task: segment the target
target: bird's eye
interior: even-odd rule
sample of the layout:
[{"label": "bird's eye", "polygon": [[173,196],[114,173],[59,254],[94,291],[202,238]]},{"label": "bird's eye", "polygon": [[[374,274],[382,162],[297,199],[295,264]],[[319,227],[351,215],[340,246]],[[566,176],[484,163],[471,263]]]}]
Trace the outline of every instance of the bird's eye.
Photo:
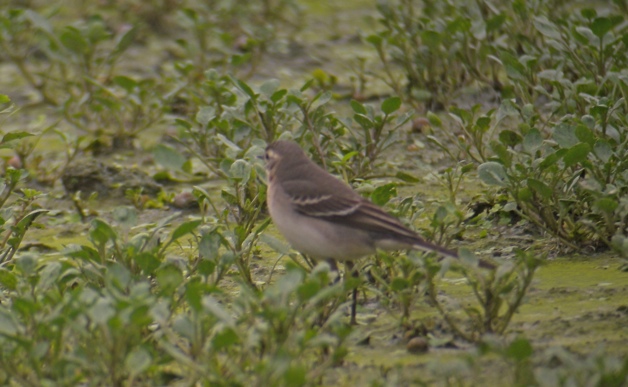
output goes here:
[{"label": "bird's eye", "polygon": [[267,162],[270,158],[269,154],[267,151],[264,156],[264,158]]}]

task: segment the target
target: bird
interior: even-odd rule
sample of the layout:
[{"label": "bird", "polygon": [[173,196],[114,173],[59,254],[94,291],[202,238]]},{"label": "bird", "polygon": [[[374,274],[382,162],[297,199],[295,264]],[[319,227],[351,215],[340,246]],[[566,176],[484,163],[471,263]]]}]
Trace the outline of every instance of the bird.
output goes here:
[{"label": "bird", "polygon": [[[279,231],[294,249],[316,260],[333,260],[343,262],[348,270],[352,270],[354,261],[365,256],[372,255],[378,250],[390,251],[414,249],[437,253],[444,257],[458,258],[457,252],[426,240],[381,208],[354,191],[349,185],[332,175],[310,159],[299,145],[293,141],[279,140],[269,144],[266,148],[264,156],[267,176],[267,206],[273,222]],[[351,313],[351,325],[356,323],[357,290],[354,289]],[[480,267],[494,269],[494,264],[480,259]]]}]

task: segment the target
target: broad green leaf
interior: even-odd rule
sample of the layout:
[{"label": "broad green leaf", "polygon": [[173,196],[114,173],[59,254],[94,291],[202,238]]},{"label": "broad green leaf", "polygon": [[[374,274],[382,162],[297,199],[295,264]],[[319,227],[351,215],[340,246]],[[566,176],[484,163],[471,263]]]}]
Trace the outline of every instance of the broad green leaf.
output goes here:
[{"label": "broad green leaf", "polygon": [[361,127],[365,129],[369,129],[373,128],[374,124],[373,124],[372,120],[365,115],[361,114],[354,114],[353,118]]},{"label": "broad green leaf", "polygon": [[211,295],[203,296],[202,304],[205,311],[212,315],[216,318],[221,322],[228,326],[232,326],[235,324],[235,320],[227,310]]},{"label": "broad green leaf", "polygon": [[7,270],[3,268],[0,268],[0,285],[4,288],[10,290],[15,290],[17,286],[17,277],[12,272]]},{"label": "broad green leaf", "polygon": [[560,31],[556,25],[548,20],[546,16],[538,16],[534,17],[533,24],[538,31],[545,36],[558,41],[561,37]]},{"label": "broad green leaf", "polygon": [[215,109],[211,106],[201,106],[198,111],[196,115],[195,120],[204,127],[211,121],[215,118]]},{"label": "broad green leaf", "polygon": [[121,34],[117,36],[116,41],[115,50],[117,53],[121,53],[125,51],[130,47],[134,40],[137,33],[137,28],[134,27],[129,29]]},{"label": "broad green leaf", "polygon": [[14,315],[5,310],[0,310],[0,334],[10,336],[14,335],[20,331],[19,327],[20,327],[19,323]]},{"label": "broad green leaf", "polygon": [[145,274],[152,275],[154,274],[155,270],[159,267],[161,263],[159,259],[153,253],[145,252],[141,252],[133,257],[134,262],[143,270]]},{"label": "broad green leaf", "polygon": [[235,330],[229,327],[225,327],[215,334],[212,341],[213,350],[218,351],[231,347],[239,342],[239,338]]},{"label": "broad green leaf", "polygon": [[1,142],[3,144],[12,141],[21,139],[27,137],[33,136],[33,134],[26,132],[19,131],[17,132],[10,132],[4,135]]},{"label": "broad green leaf", "polygon": [[93,242],[98,245],[103,244],[111,240],[117,240],[117,233],[109,224],[104,221],[100,219],[94,219],[91,224],[90,237]]},{"label": "broad green leaf", "polygon": [[430,111],[428,111],[427,116],[428,121],[429,121],[431,126],[435,128],[442,128],[442,120],[435,114]]},{"label": "broad green leaf", "polygon": [[533,349],[528,339],[522,337],[518,337],[506,348],[506,356],[518,362],[521,362],[531,357],[533,353]]},{"label": "broad green leaf", "polygon": [[355,100],[351,100],[350,103],[350,105],[352,109],[355,113],[365,115],[367,114],[367,110],[365,106],[361,103]]},{"label": "broad green leaf", "polygon": [[595,144],[596,139],[594,134],[593,131],[586,126],[581,124],[582,125],[577,125],[575,129],[575,134],[576,136],[581,142],[586,143],[592,146]]},{"label": "broad green leaf", "polygon": [[381,46],[383,42],[383,38],[379,35],[374,34],[367,36],[365,40],[376,48]]},{"label": "broad green leaf", "polygon": [[523,141],[522,137],[517,133],[513,131],[509,130],[503,130],[499,135],[499,139],[501,143],[507,146],[513,147],[517,145]]},{"label": "broad green leaf", "polygon": [[202,236],[198,247],[200,256],[204,259],[214,261],[218,256],[219,251],[221,243],[221,239],[220,235],[216,232],[212,232],[206,234]]},{"label": "broad green leaf", "polygon": [[145,349],[141,347],[137,347],[127,354],[125,361],[125,366],[128,372],[132,375],[136,375],[140,374],[146,370],[150,365],[152,361],[152,358],[149,352]]},{"label": "broad green leaf", "polygon": [[298,364],[293,364],[284,372],[283,376],[285,384],[285,386],[295,387],[300,386],[304,386],[308,384],[308,376],[307,369],[305,366]]},{"label": "broad green leaf", "polygon": [[405,182],[414,183],[419,182],[420,180],[414,176],[409,174],[402,171],[398,171],[395,176],[397,178]]},{"label": "broad green leaf", "polygon": [[599,212],[602,212],[611,214],[618,208],[619,204],[617,201],[611,198],[602,198],[597,200],[596,200],[594,204],[594,209]]},{"label": "broad green leaf", "polygon": [[313,280],[309,280],[300,285],[297,290],[297,294],[301,302],[305,302],[313,297],[320,291],[321,287],[318,282]]},{"label": "broad green leaf", "polygon": [[153,149],[152,154],[155,161],[162,166],[167,169],[177,171],[182,171],[183,166],[187,159],[180,153],[169,145],[159,144]]},{"label": "broad green leaf", "polygon": [[552,135],[552,139],[562,148],[570,148],[574,146],[580,142],[577,137],[575,131],[575,127],[564,123],[561,123],[554,128]]},{"label": "broad green leaf", "polygon": [[165,294],[172,294],[176,289],[180,285],[181,285],[184,279],[180,269],[173,264],[167,264],[157,270],[155,278],[157,283],[161,288],[162,292]]},{"label": "broad green leaf", "polygon": [[275,79],[270,79],[263,83],[260,87],[260,91],[267,96],[272,96],[276,91],[280,84],[279,80]]},{"label": "broad green leaf", "polygon": [[393,183],[389,183],[378,187],[371,193],[370,197],[374,204],[381,206],[385,205],[393,197],[397,195],[396,185]]},{"label": "broad green leaf", "polygon": [[495,185],[504,187],[508,179],[505,168],[502,164],[495,162],[490,161],[482,164],[478,167],[478,175],[481,180],[485,183],[491,185]]},{"label": "broad green leaf", "polygon": [[330,91],[324,91],[326,92],[319,93],[314,99],[311,104],[311,109],[314,110],[326,104],[332,99],[333,95]]},{"label": "broad green leaf", "polygon": [[246,94],[252,99],[256,99],[257,95],[251,88],[249,85],[242,81],[233,77],[230,77],[231,81],[241,90]]},{"label": "broad green leaf", "polygon": [[103,297],[99,297],[96,302],[87,312],[87,314],[92,321],[92,322],[97,324],[102,325],[106,324],[109,319],[115,316],[115,310],[112,304],[112,300]]},{"label": "broad green leaf", "polygon": [[585,143],[579,143],[568,150],[565,154],[563,158],[564,163],[568,167],[576,164],[581,163],[587,160],[587,157],[591,150],[590,144]]},{"label": "broad green leaf", "polygon": [[73,27],[66,27],[64,32],[61,34],[60,39],[63,45],[71,51],[78,54],[86,54],[89,49],[89,43],[79,30]]},{"label": "broad green leaf", "polygon": [[596,155],[598,159],[605,163],[609,161],[614,154],[614,152],[609,142],[603,139],[599,139],[595,144],[593,150],[594,154]]},{"label": "broad green leaf", "polygon": [[401,106],[401,99],[398,97],[391,97],[387,99],[382,102],[381,106],[381,110],[387,115],[389,115],[393,113],[398,110]]},{"label": "broad green leaf", "polygon": [[196,229],[203,222],[200,220],[190,220],[192,221],[187,221],[181,224],[173,231],[170,242],[172,242],[180,238],[185,235],[190,233]]},{"label": "broad green leaf", "polygon": [[591,30],[598,38],[602,38],[614,27],[613,23],[609,18],[605,17],[599,17],[594,19],[591,25]]},{"label": "broad green leaf", "polygon": [[234,179],[239,181],[243,184],[247,183],[251,175],[252,167],[247,161],[242,159],[238,159],[230,166],[229,171],[229,176]]},{"label": "broad green leaf", "polygon": [[553,195],[553,192],[551,188],[541,181],[536,179],[531,179],[531,178],[527,180],[528,187],[535,192],[545,199],[551,199]]},{"label": "broad green leaf", "polygon": [[281,254],[286,255],[290,253],[290,247],[278,239],[268,234],[264,233],[260,236],[260,241],[265,243],[275,251]]},{"label": "broad green leaf", "polygon": [[399,292],[404,290],[408,288],[410,284],[409,283],[407,279],[399,277],[394,277],[390,284],[390,289],[395,292]]},{"label": "broad green leaf", "polygon": [[529,153],[533,153],[543,144],[543,138],[537,128],[533,128],[524,136],[522,145],[525,151]]}]

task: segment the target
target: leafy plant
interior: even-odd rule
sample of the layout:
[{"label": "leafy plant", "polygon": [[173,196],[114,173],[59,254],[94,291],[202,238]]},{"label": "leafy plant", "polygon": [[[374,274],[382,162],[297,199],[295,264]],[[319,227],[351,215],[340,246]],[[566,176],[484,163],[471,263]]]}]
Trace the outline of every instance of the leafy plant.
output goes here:
[{"label": "leafy plant", "polygon": [[428,261],[426,267],[428,290],[427,294],[440,313],[445,319],[455,334],[467,340],[477,342],[485,334],[504,334],[514,314],[518,309],[532,281],[535,272],[542,260],[528,252],[518,251],[516,255],[516,262],[501,264],[496,271],[476,270],[477,258],[466,250],[461,250],[461,260],[470,264],[462,265],[453,264],[451,269],[462,274],[471,287],[478,306],[469,306],[461,308],[468,318],[468,328],[463,328],[464,323],[458,322],[440,301],[435,279],[437,275],[443,275],[448,265],[441,266]]}]

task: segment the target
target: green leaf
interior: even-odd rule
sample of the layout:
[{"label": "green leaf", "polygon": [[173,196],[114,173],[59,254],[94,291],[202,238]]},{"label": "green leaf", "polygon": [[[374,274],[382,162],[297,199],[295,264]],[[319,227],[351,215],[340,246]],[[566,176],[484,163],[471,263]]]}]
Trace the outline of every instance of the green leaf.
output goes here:
[{"label": "green leaf", "polygon": [[420,181],[419,179],[414,176],[409,174],[402,171],[398,171],[395,176],[396,178],[401,180],[405,182],[412,183],[416,183]]},{"label": "green leaf", "polygon": [[597,158],[606,163],[613,157],[615,153],[612,148],[608,141],[604,140],[605,139],[601,139],[596,142],[594,146],[593,151]]},{"label": "green leaf", "polygon": [[4,288],[10,290],[16,290],[17,286],[17,277],[11,272],[3,268],[0,268],[0,284]]},{"label": "green leaf", "polygon": [[522,137],[517,133],[513,131],[509,130],[503,130],[499,135],[499,139],[501,143],[507,146],[513,147],[517,145],[523,141]]},{"label": "green leaf", "polygon": [[533,128],[524,136],[522,145],[525,151],[529,153],[533,153],[543,144],[543,139],[538,129]]},{"label": "green leaf", "polygon": [[89,235],[92,242],[98,245],[104,244],[111,240],[114,241],[117,239],[117,233],[109,224],[104,221],[100,219],[94,219],[91,223],[91,227]]},{"label": "green leaf", "polygon": [[195,230],[203,222],[200,220],[191,220],[181,224],[173,231],[170,242],[171,243],[187,234],[188,234]]},{"label": "green leaf", "polygon": [[159,144],[153,149],[152,154],[155,161],[166,169],[178,171],[183,171],[183,166],[186,162],[186,158],[180,153],[176,150],[168,145],[163,144]]},{"label": "green leaf", "polygon": [[216,116],[215,115],[215,109],[211,106],[201,106],[198,111],[195,118],[196,122],[197,122],[204,127],[208,125],[209,122],[213,120]]},{"label": "green leaf", "polygon": [[260,91],[267,96],[269,96],[273,95],[279,86],[280,84],[279,80],[275,79],[270,79],[263,83],[260,87]]},{"label": "green leaf", "polygon": [[0,94],[0,104],[5,104],[11,102],[11,101],[10,97],[4,94]]},{"label": "green leaf", "polygon": [[506,349],[506,356],[515,360],[519,362],[523,361],[531,357],[533,353],[533,348],[529,341],[525,338],[519,337],[512,342]]},{"label": "green leaf", "polygon": [[390,284],[390,289],[395,292],[399,292],[404,290],[408,288],[410,285],[408,280],[404,278],[398,277],[394,277]]},{"label": "green leaf", "polygon": [[270,98],[273,103],[276,103],[282,99],[288,92],[286,89],[281,89],[272,94]]},{"label": "green leaf", "polygon": [[527,180],[527,184],[530,189],[535,192],[541,197],[545,199],[551,199],[553,195],[553,190],[548,186],[544,183],[539,180],[531,178]]},{"label": "green leaf", "polygon": [[247,183],[251,175],[252,167],[247,161],[242,159],[239,159],[232,163],[229,169],[229,176],[234,179],[239,181],[243,184]]},{"label": "green leaf", "polygon": [[134,40],[137,33],[137,28],[133,27],[128,30],[117,37],[116,40],[115,53],[121,53],[125,51],[130,47]]},{"label": "green leaf", "polygon": [[593,131],[586,126],[581,124],[581,125],[576,126],[575,130],[575,134],[578,139],[579,140],[584,143],[587,143],[592,146],[595,144],[596,139],[594,134]]},{"label": "green leaf", "polygon": [[355,114],[353,117],[356,122],[363,128],[365,129],[369,129],[373,128],[374,124],[373,124],[372,120],[365,115],[361,114]]},{"label": "green leaf", "polygon": [[355,113],[365,115],[367,114],[367,110],[365,106],[359,102],[355,100],[351,100],[350,103],[351,108],[352,108]]},{"label": "green leaf", "polygon": [[428,111],[427,116],[428,121],[429,121],[431,126],[435,128],[442,128],[442,121],[437,115],[430,111]]},{"label": "green leaf", "polygon": [[566,149],[560,149],[557,151],[549,154],[543,159],[539,165],[539,169],[544,170],[557,163],[564,155],[567,151]]},{"label": "green leaf", "polygon": [[233,318],[229,313],[215,298],[210,295],[206,295],[208,296],[203,297],[202,304],[205,311],[212,315],[216,318],[221,322],[228,326],[232,326],[236,323]]},{"label": "green leaf", "polygon": [[477,266],[479,262],[479,260],[475,254],[468,249],[464,248],[460,248],[458,253],[459,255],[460,261],[467,265],[472,266]]},{"label": "green leaf", "polygon": [[89,44],[87,40],[81,33],[79,30],[73,27],[66,27],[64,32],[61,34],[60,39],[63,45],[71,51],[78,54],[86,54],[89,49]]},{"label": "green leaf", "polygon": [[253,100],[255,100],[257,96],[257,94],[251,89],[249,85],[242,81],[233,77],[230,77],[231,81],[242,91],[246,94]]},{"label": "green leaf", "polygon": [[517,193],[517,196],[519,200],[526,202],[531,202],[533,199],[533,194],[530,188],[526,187],[522,187]]},{"label": "green leaf", "polygon": [[373,34],[371,35],[367,36],[365,40],[372,45],[377,48],[381,46],[383,42],[383,38],[379,35]]},{"label": "green leaf", "polygon": [[481,180],[485,183],[491,185],[495,185],[503,187],[506,186],[506,182],[508,179],[505,168],[502,164],[495,162],[488,162],[481,164],[478,168],[478,175]]},{"label": "green leaf", "polygon": [[270,235],[263,233],[260,237],[260,241],[264,242],[275,251],[281,254],[286,255],[290,253],[290,247],[286,244],[282,242],[278,239]]},{"label": "green leaf", "polygon": [[221,243],[221,236],[216,232],[212,232],[206,234],[202,236],[198,246],[200,256],[204,259],[214,261],[218,256],[219,251]]},{"label": "green leaf", "polygon": [[147,252],[143,252],[138,254],[133,257],[134,262],[143,270],[145,274],[149,275],[153,275],[155,271],[160,265],[160,261],[154,254]]},{"label": "green leaf", "polygon": [[393,183],[389,183],[378,187],[371,193],[370,197],[372,202],[379,206],[385,205],[393,197],[397,195],[396,185]]},{"label": "green leaf", "polygon": [[587,160],[587,157],[591,150],[590,144],[585,143],[579,143],[568,150],[565,154],[563,158],[564,163],[568,167],[576,164],[581,163]]},{"label": "green leaf", "polygon": [[332,99],[333,95],[330,91],[326,91],[318,94],[313,100],[311,104],[311,110],[314,110],[326,104]]},{"label": "green leaf", "polygon": [[172,294],[176,289],[182,283],[184,279],[180,269],[173,264],[169,264],[162,267],[157,270],[155,278],[163,293],[164,294]]},{"label": "green leaf", "polygon": [[150,365],[152,361],[152,358],[149,352],[145,349],[141,347],[137,347],[132,350],[127,356],[125,360],[125,366],[131,375],[136,375],[140,374],[146,370]]},{"label": "green leaf", "polygon": [[26,132],[20,131],[16,131],[18,132],[11,132],[4,135],[0,143],[3,144],[12,141],[21,139],[27,137],[33,136],[33,134]]},{"label": "green leaf", "polygon": [[132,93],[135,88],[139,85],[139,83],[133,79],[129,77],[119,75],[121,76],[116,76],[112,79],[113,83],[114,83],[121,87],[128,93]]},{"label": "green leaf", "polygon": [[232,328],[226,327],[221,330],[214,335],[212,342],[213,346],[213,350],[218,351],[231,347],[239,342],[239,338],[236,332]]},{"label": "green leaf", "polygon": [[5,335],[10,336],[14,335],[19,332],[19,328],[20,326],[14,315],[6,310],[0,309],[0,334],[4,336]]},{"label": "green leaf", "polygon": [[601,38],[609,32],[614,26],[614,25],[610,19],[605,17],[599,17],[595,19],[591,25],[591,29],[594,34],[599,38]]},{"label": "green leaf", "polygon": [[307,370],[304,365],[294,364],[289,367],[283,374],[285,385],[289,387],[294,387],[303,386],[307,385],[308,380],[307,375]]},{"label": "green leaf", "polygon": [[313,297],[320,291],[321,287],[319,283],[313,280],[309,280],[300,285],[297,289],[297,294],[301,302],[305,302]]},{"label": "green leaf", "polygon": [[610,214],[614,213],[617,208],[618,208],[619,204],[616,200],[609,198],[603,198],[596,200],[594,204],[594,208],[596,211]]},{"label": "green leaf", "polygon": [[562,148],[570,148],[574,146],[580,142],[577,137],[575,131],[575,127],[564,123],[561,123],[554,128],[552,135],[552,139]]},{"label": "green leaf", "polygon": [[398,110],[401,106],[401,99],[398,97],[391,97],[387,99],[382,102],[381,106],[381,110],[387,115],[389,115],[393,113]]},{"label": "green leaf", "polygon": [[498,159],[506,168],[510,168],[512,164],[512,155],[509,151],[508,148],[501,143],[494,140],[490,142],[491,149],[495,152]]},{"label": "green leaf", "polygon": [[560,31],[556,25],[548,20],[546,16],[537,16],[539,17],[534,17],[533,24],[538,31],[545,36],[558,41],[561,37]]}]

